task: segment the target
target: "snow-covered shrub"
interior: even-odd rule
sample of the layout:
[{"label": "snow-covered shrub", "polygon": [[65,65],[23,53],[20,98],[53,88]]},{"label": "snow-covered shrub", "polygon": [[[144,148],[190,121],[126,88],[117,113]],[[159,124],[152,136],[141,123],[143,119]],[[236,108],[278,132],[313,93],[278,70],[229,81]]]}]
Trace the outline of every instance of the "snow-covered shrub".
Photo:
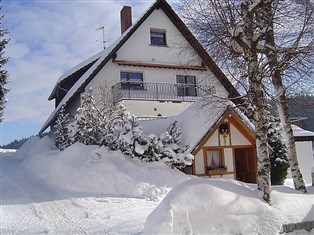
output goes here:
[{"label": "snow-covered shrub", "polygon": [[192,164],[193,156],[187,151],[188,145],[184,146],[180,146],[181,138],[181,130],[177,125],[177,121],[172,122],[165,132],[158,137],[154,133],[144,137],[142,129],[138,122],[136,117],[130,113],[122,103],[111,106],[109,110],[105,108],[100,108],[96,103],[91,90],[81,95],[81,105],[78,109],[74,121],[68,127],[67,135],[69,140],[67,146],[74,143],[79,142],[88,145],[98,145],[107,147],[114,151],[119,150],[126,155],[138,158],[145,162],[160,161],[164,162],[172,167],[182,168]]},{"label": "snow-covered shrub", "polygon": [[55,126],[56,130],[54,133],[55,137],[55,141],[56,145],[60,150],[64,150],[66,148],[71,145],[68,126],[70,121],[69,118],[69,114],[64,112],[66,111],[65,110],[63,106],[62,106],[59,112],[57,117]]},{"label": "snow-covered shrub", "polygon": [[180,146],[181,138],[181,130],[177,126],[177,121],[173,121],[170,125],[165,132],[161,134],[159,138],[154,134],[150,134],[147,138],[147,149],[144,153],[142,157],[143,157],[143,161],[162,161],[173,167],[179,168],[179,169],[183,168],[187,165],[191,165],[194,158],[187,150],[189,148],[188,144],[184,146]]},{"label": "snow-covered shrub", "polygon": [[99,112],[92,94],[92,90],[91,89],[85,93],[81,97],[81,106],[79,107],[75,116],[75,121],[74,125],[76,126],[76,133],[72,134],[73,138],[72,142],[79,142],[88,145],[99,145],[100,143],[103,124],[104,116],[102,112]]},{"label": "snow-covered shrub", "polygon": [[283,185],[284,182],[287,176],[287,171],[289,167],[289,165],[286,146],[284,145],[283,140],[281,133],[280,124],[274,121],[274,118],[271,118],[271,122],[269,123],[268,134],[268,142],[269,144],[272,149],[272,154],[270,155],[271,171],[271,184],[274,185]]}]

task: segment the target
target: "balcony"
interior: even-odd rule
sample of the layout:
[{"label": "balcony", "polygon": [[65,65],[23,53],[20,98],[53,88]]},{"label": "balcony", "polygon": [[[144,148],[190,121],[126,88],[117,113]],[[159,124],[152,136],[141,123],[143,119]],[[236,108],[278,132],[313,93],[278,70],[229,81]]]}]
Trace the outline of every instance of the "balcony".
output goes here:
[{"label": "balcony", "polygon": [[159,83],[143,82],[120,82],[111,87],[114,95],[120,100],[156,100],[161,101],[188,102],[192,102],[201,97],[211,94],[215,94],[215,88],[211,86],[188,84]]}]

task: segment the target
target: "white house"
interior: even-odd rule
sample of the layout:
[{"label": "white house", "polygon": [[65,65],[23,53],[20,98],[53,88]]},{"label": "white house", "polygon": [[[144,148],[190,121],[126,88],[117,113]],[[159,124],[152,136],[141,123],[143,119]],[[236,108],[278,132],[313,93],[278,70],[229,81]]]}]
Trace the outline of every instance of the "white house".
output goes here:
[{"label": "white house", "polygon": [[224,74],[165,0],[157,0],[132,26],[131,8],[125,6],[121,11],[121,30],[122,34],[114,44],[68,71],[59,78],[48,100],[55,100],[56,107],[39,132],[45,131],[49,126],[53,127],[59,109],[64,105],[67,112],[74,116],[80,104],[80,94],[86,89],[92,87],[96,95],[100,91],[96,90],[102,86],[110,87],[111,92],[119,94],[119,99],[124,101],[125,106],[134,114],[138,116],[164,116],[175,115],[181,112],[199,97],[210,93],[225,97],[235,97],[239,94]]},{"label": "white house", "polygon": [[[80,105],[80,95],[91,86],[96,97],[100,92],[101,87],[108,87],[107,93],[118,94],[118,100],[123,101],[126,107],[137,116],[176,116],[183,131],[185,140],[190,142],[191,153],[196,157],[190,173],[200,176],[223,177],[237,179],[248,182],[256,182],[256,144],[254,128],[244,115],[229,102],[222,104],[215,99],[202,112],[198,107],[198,98],[210,94],[214,94],[220,97],[235,97],[240,96],[238,92],[168,3],[164,0],[158,0],[132,25],[131,8],[126,6],[121,10],[121,35],[114,44],[71,69],[65,73],[58,79],[48,99],[55,100],[55,109],[47,119],[40,131],[41,134],[48,128],[53,129],[58,112],[63,105],[72,118]],[[155,121],[142,123],[145,131],[155,133],[165,129],[172,119],[168,118]]]}]

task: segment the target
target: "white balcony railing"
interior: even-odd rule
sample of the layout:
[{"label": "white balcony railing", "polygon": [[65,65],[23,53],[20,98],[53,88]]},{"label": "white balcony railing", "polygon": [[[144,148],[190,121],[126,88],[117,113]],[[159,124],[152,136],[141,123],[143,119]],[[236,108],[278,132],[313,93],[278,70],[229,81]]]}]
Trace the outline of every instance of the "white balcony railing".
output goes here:
[{"label": "white balcony railing", "polygon": [[149,100],[170,101],[194,101],[198,98],[211,94],[215,94],[215,88],[211,86],[202,85],[186,84],[156,83],[146,82],[120,82],[111,87],[113,92],[120,100],[131,99]]}]

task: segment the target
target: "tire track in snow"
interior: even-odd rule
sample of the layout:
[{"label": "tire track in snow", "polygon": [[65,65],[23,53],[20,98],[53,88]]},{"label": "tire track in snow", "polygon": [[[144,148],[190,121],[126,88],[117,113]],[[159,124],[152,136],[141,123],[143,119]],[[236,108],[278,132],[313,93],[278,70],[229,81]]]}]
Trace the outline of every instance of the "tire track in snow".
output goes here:
[{"label": "tire track in snow", "polygon": [[3,215],[1,221],[1,234],[14,234],[19,233],[24,234],[29,232],[36,233],[81,234],[88,234],[87,230],[80,222],[78,217],[83,213],[73,213],[73,209],[77,209],[69,201],[69,199],[66,199],[67,196],[63,191],[60,196],[59,193],[52,188],[47,186],[45,182],[30,173],[22,166],[20,161],[15,160],[1,159],[1,166],[3,170],[1,178],[1,184],[2,188],[1,195],[1,207]]}]

